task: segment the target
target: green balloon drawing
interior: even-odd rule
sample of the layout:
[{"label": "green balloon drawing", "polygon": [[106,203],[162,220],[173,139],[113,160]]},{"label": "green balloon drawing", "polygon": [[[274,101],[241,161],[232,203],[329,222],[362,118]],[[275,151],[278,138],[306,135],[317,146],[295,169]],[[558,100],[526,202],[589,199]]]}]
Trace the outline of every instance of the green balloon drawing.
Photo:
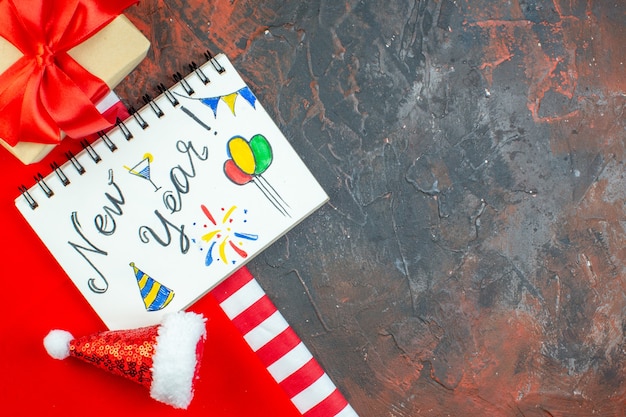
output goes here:
[{"label": "green balloon drawing", "polygon": [[255,159],[256,166],[254,172],[255,175],[260,175],[271,165],[273,158],[272,150],[270,145],[266,138],[263,135],[257,134],[250,140],[249,145],[251,149]]}]

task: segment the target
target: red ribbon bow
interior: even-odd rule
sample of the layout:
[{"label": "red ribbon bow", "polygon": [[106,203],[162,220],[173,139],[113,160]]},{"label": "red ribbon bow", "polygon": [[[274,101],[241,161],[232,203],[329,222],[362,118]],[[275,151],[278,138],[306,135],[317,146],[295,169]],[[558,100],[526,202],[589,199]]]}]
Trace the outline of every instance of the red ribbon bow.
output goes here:
[{"label": "red ribbon bow", "polygon": [[21,51],[24,55],[0,75],[0,137],[13,147],[19,141],[57,144],[60,140],[60,129],[69,136],[79,138],[107,128],[111,125],[96,109],[95,104],[109,92],[109,88],[102,80],[90,73],[66,53],[73,47],[81,43],[138,0],[12,0],[0,0],[0,35]]}]

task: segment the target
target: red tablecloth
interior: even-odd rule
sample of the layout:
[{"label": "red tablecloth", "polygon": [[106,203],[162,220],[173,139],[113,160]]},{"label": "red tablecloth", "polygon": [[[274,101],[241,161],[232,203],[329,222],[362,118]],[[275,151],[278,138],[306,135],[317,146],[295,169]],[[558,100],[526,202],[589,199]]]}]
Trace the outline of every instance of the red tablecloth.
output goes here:
[{"label": "red tablecloth", "polygon": [[208,337],[195,396],[188,410],[181,411],[152,400],[145,388],[133,382],[109,374],[87,364],[74,360],[57,361],[49,357],[43,348],[42,339],[52,328],[66,329],[77,336],[105,330],[102,323],[14,206],[13,200],[19,194],[18,185],[32,186],[36,172],[49,173],[51,161],[65,162],[64,152],[71,149],[76,153],[82,148],[78,142],[67,139],[40,163],[28,166],[22,164],[5,150],[0,148],[0,227],[3,243],[0,262],[1,273],[0,366],[0,416],[150,415],[221,416],[301,416],[286,394],[276,383],[212,296],[206,296],[190,309],[208,316],[207,327]]}]

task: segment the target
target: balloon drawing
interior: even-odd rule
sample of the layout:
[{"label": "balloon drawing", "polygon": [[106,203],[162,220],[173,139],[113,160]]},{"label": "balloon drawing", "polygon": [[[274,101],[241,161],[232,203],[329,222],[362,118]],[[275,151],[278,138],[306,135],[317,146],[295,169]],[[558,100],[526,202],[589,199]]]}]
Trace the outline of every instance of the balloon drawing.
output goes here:
[{"label": "balloon drawing", "polygon": [[230,139],[227,144],[227,153],[229,158],[224,165],[224,172],[227,178],[234,183],[241,186],[251,183],[255,184],[264,195],[272,204],[278,210],[285,216],[290,216],[287,210],[289,206],[271,185],[262,175],[269,167],[273,160],[273,152],[270,144],[262,134],[256,134],[249,141],[240,136],[236,136]]}]

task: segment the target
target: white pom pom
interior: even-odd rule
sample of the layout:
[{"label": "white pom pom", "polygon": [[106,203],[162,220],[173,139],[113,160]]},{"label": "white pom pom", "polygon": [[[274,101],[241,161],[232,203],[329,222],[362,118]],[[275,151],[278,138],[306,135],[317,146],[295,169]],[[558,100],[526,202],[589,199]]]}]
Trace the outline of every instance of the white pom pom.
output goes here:
[{"label": "white pom pom", "polygon": [[52,330],[44,339],[43,343],[46,350],[51,357],[57,359],[62,360],[66,358],[70,355],[69,344],[74,338],[72,334],[66,331],[62,330]]}]

